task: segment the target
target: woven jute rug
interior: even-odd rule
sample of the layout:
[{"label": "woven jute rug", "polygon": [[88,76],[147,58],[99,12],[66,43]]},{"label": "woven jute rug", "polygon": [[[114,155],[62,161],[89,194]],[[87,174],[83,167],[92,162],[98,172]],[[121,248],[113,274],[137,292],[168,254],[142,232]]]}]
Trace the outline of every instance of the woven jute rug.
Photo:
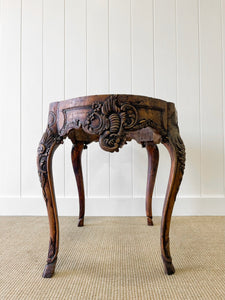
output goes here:
[{"label": "woven jute rug", "polygon": [[170,240],[171,244],[171,252],[176,273],[170,277],[164,274],[160,251],[160,218],[154,218],[154,227],[147,227],[145,217],[85,217],[85,227],[81,228],[76,227],[77,217],[60,217],[60,246],[58,260],[54,277],[50,279],[43,279],[41,275],[45,264],[48,248],[48,222],[47,217],[0,217],[0,299],[20,300],[27,299],[113,299],[117,300],[136,299],[225,299],[225,217],[172,217]]}]

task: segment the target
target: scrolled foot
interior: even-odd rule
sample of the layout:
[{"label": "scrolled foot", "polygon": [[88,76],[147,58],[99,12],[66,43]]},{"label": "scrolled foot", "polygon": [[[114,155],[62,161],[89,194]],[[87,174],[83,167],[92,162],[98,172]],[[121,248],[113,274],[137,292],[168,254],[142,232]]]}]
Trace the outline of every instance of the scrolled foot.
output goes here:
[{"label": "scrolled foot", "polygon": [[46,264],[44,271],[42,275],[43,278],[51,278],[54,274],[56,264],[57,260],[57,259],[52,262],[53,263]]},{"label": "scrolled foot", "polygon": [[175,273],[175,269],[172,263],[173,262],[167,262],[163,261],[164,265],[164,270],[167,275],[171,275]]},{"label": "scrolled foot", "polygon": [[147,218],[147,225],[149,226],[153,226],[153,223],[152,218],[148,217]]},{"label": "scrolled foot", "polygon": [[78,227],[83,227],[84,225],[84,218],[80,218],[78,222],[78,226],[77,224]]}]

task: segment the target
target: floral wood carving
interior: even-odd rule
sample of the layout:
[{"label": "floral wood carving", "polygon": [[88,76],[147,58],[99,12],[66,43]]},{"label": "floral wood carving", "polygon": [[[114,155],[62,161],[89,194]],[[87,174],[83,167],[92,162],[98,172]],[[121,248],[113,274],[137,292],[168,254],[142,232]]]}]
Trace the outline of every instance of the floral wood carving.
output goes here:
[{"label": "floral wood carving", "polygon": [[[50,110],[48,120],[48,125],[46,130],[42,137],[42,138],[39,144],[38,151],[38,159],[37,163],[38,167],[38,172],[42,188],[44,192],[44,190],[47,179],[48,174],[47,173],[47,161],[49,153],[55,141],[56,145],[57,144],[61,143],[63,138],[58,135],[53,128],[56,122],[56,116],[54,112]],[[46,195],[44,194],[45,199],[46,199]]]},{"label": "floral wood carving", "polygon": [[181,172],[184,173],[186,157],[185,147],[182,139],[179,132],[178,122],[177,118],[177,114],[176,110],[175,110],[169,119],[168,126],[168,131],[167,135],[162,137],[162,143],[168,143],[172,144],[175,148],[176,153],[178,162],[179,162]]},{"label": "floral wood carving", "polygon": [[84,127],[85,130],[92,134],[97,134],[100,136],[99,141],[101,148],[105,150],[110,152],[119,151],[119,147],[120,149],[126,141],[125,130],[130,130],[136,125],[138,116],[136,108],[132,105],[127,103],[121,103],[120,98],[116,95],[111,95],[105,102],[101,103],[95,102],[92,107],[92,110],[89,114],[85,122]]}]

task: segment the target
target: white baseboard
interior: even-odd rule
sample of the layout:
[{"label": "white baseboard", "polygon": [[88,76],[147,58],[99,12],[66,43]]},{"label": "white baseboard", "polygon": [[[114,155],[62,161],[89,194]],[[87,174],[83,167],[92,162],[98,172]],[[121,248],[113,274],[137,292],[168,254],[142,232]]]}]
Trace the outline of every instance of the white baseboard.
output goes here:
[{"label": "white baseboard", "polygon": [[[114,197],[110,198],[100,197],[91,197],[86,199],[86,216],[145,216],[145,201],[144,197],[137,197],[133,198],[129,197]],[[212,215],[219,215],[217,216],[225,215],[225,196],[215,196],[207,197],[178,197],[172,214],[177,216]],[[0,216],[43,216],[47,215],[45,203],[42,197],[4,197],[0,196]],[[68,197],[57,197],[57,202],[58,212],[60,216],[78,216],[78,198]],[[164,198],[162,197],[153,197],[153,216],[161,216]]]}]

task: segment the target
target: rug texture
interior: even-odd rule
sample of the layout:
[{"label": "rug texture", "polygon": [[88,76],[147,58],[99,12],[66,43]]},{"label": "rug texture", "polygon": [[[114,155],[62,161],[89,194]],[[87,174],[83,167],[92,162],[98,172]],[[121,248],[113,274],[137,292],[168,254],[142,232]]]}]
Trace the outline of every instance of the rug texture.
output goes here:
[{"label": "rug texture", "polygon": [[146,217],[87,217],[83,228],[77,228],[77,217],[60,217],[60,246],[58,260],[54,277],[50,279],[43,279],[41,275],[44,268],[48,249],[48,222],[47,217],[0,217],[0,300],[49,299],[113,299],[117,300],[134,299],[174,299],[225,299],[225,217],[173,217],[170,232],[171,252],[176,273],[170,276],[164,274],[160,251],[160,218],[154,218],[154,227],[146,226]]}]

